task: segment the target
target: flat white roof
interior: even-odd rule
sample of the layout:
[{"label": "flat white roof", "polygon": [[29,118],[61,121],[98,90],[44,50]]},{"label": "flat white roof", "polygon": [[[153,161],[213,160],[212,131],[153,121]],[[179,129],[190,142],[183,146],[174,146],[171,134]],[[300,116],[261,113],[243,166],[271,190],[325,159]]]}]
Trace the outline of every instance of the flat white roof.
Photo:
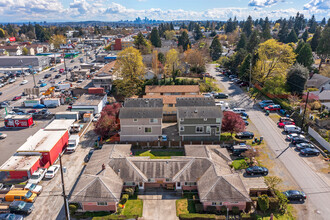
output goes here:
[{"label": "flat white roof", "polygon": [[32,136],[28,138],[26,142],[16,151],[19,152],[49,152],[54,146],[62,137],[67,131],[68,130],[63,130],[49,131],[41,129],[39,131]]},{"label": "flat white roof", "polygon": [[55,131],[56,130],[66,130],[70,128],[70,126],[76,121],[73,119],[56,119],[54,120],[48,125],[43,129],[47,131],[51,130]]},{"label": "flat white roof", "polygon": [[68,111],[64,112],[58,112],[54,114],[57,115],[71,115],[75,114],[76,115],[80,113],[76,112],[71,112]]},{"label": "flat white roof", "polygon": [[30,170],[33,165],[39,160],[41,156],[29,156],[13,155],[0,167],[0,171],[26,171]]}]

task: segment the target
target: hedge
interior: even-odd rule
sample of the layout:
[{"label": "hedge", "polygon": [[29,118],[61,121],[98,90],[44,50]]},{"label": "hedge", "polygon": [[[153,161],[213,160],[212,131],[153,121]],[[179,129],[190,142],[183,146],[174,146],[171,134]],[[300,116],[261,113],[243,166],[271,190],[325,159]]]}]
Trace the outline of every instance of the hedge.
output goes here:
[{"label": "hedge", "polygon": [[208,219],[213,220],[211,219],[215,220],[217,219],[216,216],[217,215],[211,214],[200,214],[194,213],[191,213],[187,214],[183,214],[179,215],[179,219],[182,220],[201,220]]}]

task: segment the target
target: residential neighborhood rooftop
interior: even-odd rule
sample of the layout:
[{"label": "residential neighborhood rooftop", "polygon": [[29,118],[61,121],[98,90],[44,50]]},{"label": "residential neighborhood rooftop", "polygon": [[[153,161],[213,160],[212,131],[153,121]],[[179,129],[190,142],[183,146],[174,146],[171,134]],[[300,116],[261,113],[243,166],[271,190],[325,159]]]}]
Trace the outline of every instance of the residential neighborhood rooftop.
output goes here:
[{"label": "residential neighborhood rooftop", "polygon": [[97,105],[101,102],[100,101],[104,99],[104,95],[87,94],[83,94],[72,106],[92,106]]},{"label": "residential neighborhood rooftop", "polygon": [[176,105],[177,107],[192,106],[215,106],[215,101],[213,97],[178,97],[176,100]]},{"label": "residential neighborhood rooftop", "polygon": [[195,107],[178,107],[178,118],[221,118],[223,114],[220,108],[216,106],[199,107],[193,106]]},{"label": "residential neighborhood rooftop", "polygon": [[156,108],[163,107],[163,103],[162,99],[158,98],[126,98],[124,104],[124,106],[125,108],[130,107],[138,107],[145,108],[149,107],[152,108]]},{"label": "residential neighborhood rooftop", "polygon": [[162,118],[163,110],[162,108],[152,108],[146,107],[142,108],[138,107],[125,107],[120,109],[119,116],[120,119],[131,118]]},{"label": "residential neighborhood rooftop", "polygon": [[307,84],[306,84],[308,88],[320,88],[323,84],[330,83],[330,78],[319,74],[313,74],[313,76],[309,79],[307,80]]},{"label": "residential neighborhood rooftop", "polygon": [[[177,102],[177,98],[179,98],[184,97],[181,95],[161,95],[155,94],[157,95],[145,95],[142,97],[147,98],[161,98],[163,100],[163,104],[176,104]],[[205,96],[201,95],[192,95],[188,94],[183,96],[185,97],[196,98],[200,98]]]}]

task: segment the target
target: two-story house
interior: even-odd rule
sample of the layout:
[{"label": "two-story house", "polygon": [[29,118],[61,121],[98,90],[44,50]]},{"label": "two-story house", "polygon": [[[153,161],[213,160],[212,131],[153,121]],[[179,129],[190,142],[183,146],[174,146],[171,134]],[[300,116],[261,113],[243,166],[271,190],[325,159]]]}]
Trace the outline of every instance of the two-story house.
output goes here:
[{"label": "two-story house", "polygon": [[177,98],[177,119],[179,135],[183,141],[220,141],[221,126],[223,114],[220,107],[215,106],[214,98]]},{"label": "two-story house", "polygon": [[119,117],[121,126],[120,137],[120,141],[157,141],[162,134],[162,113],[163,104],[162,99],[150,99],[140,98],[136,99],[130,98],[132,99],[125,99],[124,106],[120,110]]},{"label": "two-story house", "polygon": [[28,50],[29,55],[35,55],[39,53],[43,53],[44,51],[44,49],[42,45],[34,44],[30,44],[32,45],[27,45],[26,47]]},{"label": "two-story house", "polygon": [[105,91],[109,91],[111,90],[113,81],[115,77],[113,74],[114,68],[116,61],[114,61],[105,65],[100,69],[98,71],[95,75],[92,80],[93,85],[96,87],[100,87],[104,88]]},{"label": "two-story house", "polygon": [[4,53],[10,56],[18,56],[22,55],[22,50],[21,46],[13,45],[9,45],[11,46],[0,46],[0,49],[4,49],[6,52]]}]

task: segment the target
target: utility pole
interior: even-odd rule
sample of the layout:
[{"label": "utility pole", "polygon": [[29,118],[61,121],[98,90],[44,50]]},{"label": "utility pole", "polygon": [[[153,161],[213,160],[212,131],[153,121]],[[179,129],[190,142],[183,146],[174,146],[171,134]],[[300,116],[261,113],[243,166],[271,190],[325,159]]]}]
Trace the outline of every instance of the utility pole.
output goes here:
[{"label": "utility pole", "polygon": [[309,96],[309,92],[307,92],[307,95],[305,104],[303,116],[302,123],[302,131],[304,129],[305,117],[307,105]]},{"label": "utility pole", "polygon": [[34,84],[34,88],[36,88],[36,84],[35,77],[36,72],[34,71],[32,71],[32,73]]},{"label": "utility pole", "polygon": [[20,60],[21,66],[21,73],[23,77],[23,80],[25,80],[25,75],[23,71],[23,62],[24,61]]},{"label": "utility pole", "polygon": [[66,65],[65,60],[65,55],[64,50],[63,48],[63,52],[64,66],[64,70],[66,74],[66,80],[68,80],[67,73]]},{"label": "utility pole", "polygon": [[65,212],[66,216],[66,220],[70,220],[70,216],[68,206],[67,197],[65,191],[64,179],[63,172],[62,162],[61,158],[61,154],[59,154],[60,166],[61,175],[62,187],[62,194],[64,201]]}]

